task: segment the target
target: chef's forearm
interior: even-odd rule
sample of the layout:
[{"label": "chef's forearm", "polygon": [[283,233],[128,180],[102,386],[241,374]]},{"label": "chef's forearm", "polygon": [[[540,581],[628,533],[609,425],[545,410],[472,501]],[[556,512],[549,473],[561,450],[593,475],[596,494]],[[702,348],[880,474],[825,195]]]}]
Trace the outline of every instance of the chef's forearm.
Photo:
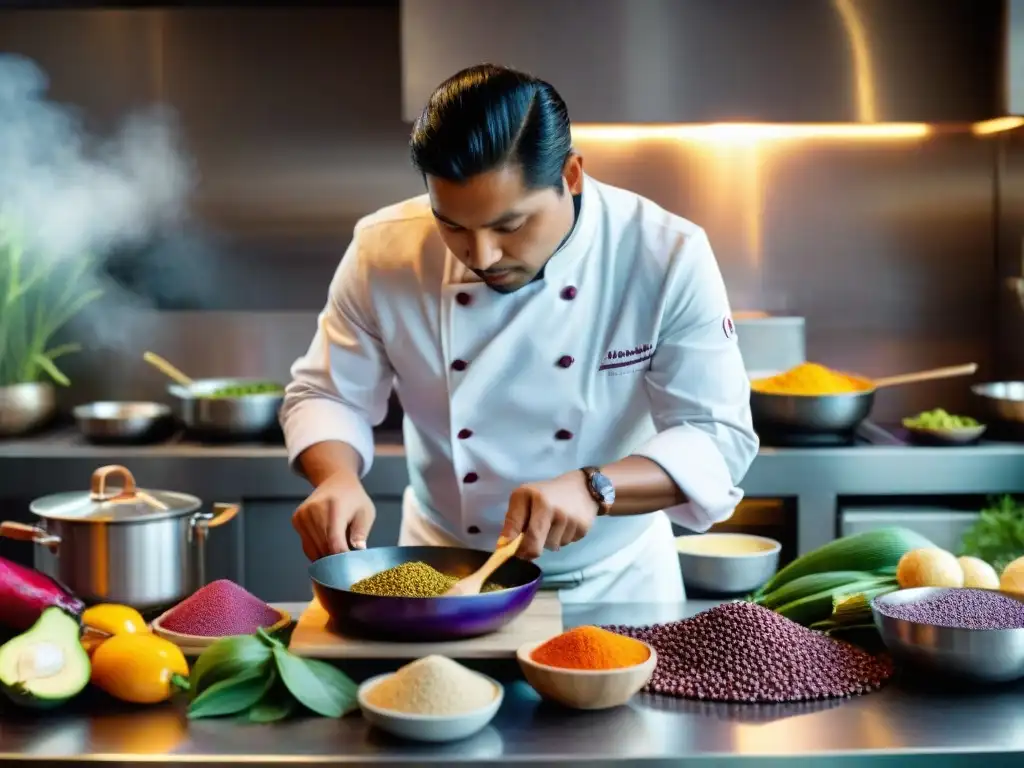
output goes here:
[{"label": "chef's forearm", "polygon": [[649,513],[686,503],[687,498],[674,481],[659,464],[647,458],[638,456],[631,456],[601,467],[601,472],[607,476],[615,487],[616,499],[610,513],[614,516],[625,516]]},{"label": "chef's forearm", "polygon": [[297,465],[301,472],[314,486],[318,486],[330,477],[340,472],[349,472],[357,481],[360,476],[362,460],[358,452],[350,444],[340,441],[325,441],[314,444],[302,452],[297,459]]}]

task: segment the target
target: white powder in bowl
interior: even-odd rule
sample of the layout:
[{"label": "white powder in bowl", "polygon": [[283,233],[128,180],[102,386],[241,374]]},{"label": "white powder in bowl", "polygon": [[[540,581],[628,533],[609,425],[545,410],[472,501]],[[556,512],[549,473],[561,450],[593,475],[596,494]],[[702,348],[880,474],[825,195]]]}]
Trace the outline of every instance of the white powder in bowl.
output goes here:
[{"label": "white powder in bowl", "polygon": [[458,715],[482,709],[493,702],[498,692],[490,680],[446,657],[431,654],[399,669],[395,674],[372,687],[366,694],[367,702],[376,708],[408,714],[436,716]]}]

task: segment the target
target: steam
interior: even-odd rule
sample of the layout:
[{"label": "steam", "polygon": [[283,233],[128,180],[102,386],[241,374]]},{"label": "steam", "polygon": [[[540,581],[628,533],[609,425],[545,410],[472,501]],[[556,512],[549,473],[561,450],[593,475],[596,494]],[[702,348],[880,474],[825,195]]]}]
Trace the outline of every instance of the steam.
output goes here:
[{"label": "steam", "polygon": [[[47,100],[48,77],[33,61],[19,56],[0,54],[0,216],[9,216],[24,232],[27,259],[50,259],[61,266],[90,260],[83,289],[99,287],[105,292],[101,303],[86,314],[95,342],[119,345],[120,322],[102,322],[111,310],[143,306],[150,303],[120,287],[106,275],[106,261],[115,252],[147,246],[162,234],[178,231],[187,215],[187,201],[194,184],[193,168],[179,145],[175,116],[167,109],[157,107],[128,117],[109,137],[91,136],[76,109]],[[160,262],[171,257],[164,248]]]}]

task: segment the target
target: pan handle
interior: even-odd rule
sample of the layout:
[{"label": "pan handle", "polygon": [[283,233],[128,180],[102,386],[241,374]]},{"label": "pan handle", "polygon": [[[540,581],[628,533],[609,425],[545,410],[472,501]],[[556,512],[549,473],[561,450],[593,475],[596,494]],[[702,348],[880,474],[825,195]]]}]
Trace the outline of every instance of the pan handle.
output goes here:
[{"label": "pan handle", "polygon": [[52,534],[39,527],[10,521],[5,521],[0,524],[0,537],[21,541],[28,541],[35,544],[48,547],[51,551],[56,552],[61,541],[60,537]]},{"label": "pan handle", "polygon": [[191,542],[196,547],[195,558],[196,565],[195,578],[195,590],[206,585],[206,541],[210,528],[222,525],[235,518],[240,510],[240,505],[236,503],[215,503],[213,512],[204,511],[196,512],[190,519],[189,537]]}]

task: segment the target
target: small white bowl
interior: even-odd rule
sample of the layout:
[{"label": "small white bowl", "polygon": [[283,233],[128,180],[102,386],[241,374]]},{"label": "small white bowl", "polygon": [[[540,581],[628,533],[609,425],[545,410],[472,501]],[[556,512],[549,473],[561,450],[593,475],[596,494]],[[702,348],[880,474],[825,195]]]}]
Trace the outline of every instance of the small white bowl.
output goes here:
[{"label": "small white bowl", "polygon": [[[707,533],[677,537],[675,541],[680,563],[684,585],[704,592],[727,595],[749,593],[763,586],[777,571],[781,547],[780,543],[770,538],[742,533]],[[750,550],[717,554],[711,546],[704,552],[701,545],[711,545],[722,542],[750,544]]]},{"label": "small white bowl", "polygon": [[416,741],[438,743],[450,742],[465,739],[481,731],[493,720],[503,701],[504,687],[490,677],[484,676],[495,688],[496,693],[492,702],[482,709],[462,714],[437,716],[410,714],[375,707],[367,701],[367,693],[376,685],[391,677],[393,672],[372,677],[360,685],[358,691],[358,703],[365,719],[372,725],[401,738]]},{"label": "small white bowl", "polygon": [[602,710],[624,705],[650,682],[656,667],[657,655],[653,648],[644,643],[650,653],[648,659],[640,664],[624,668],[608,670],[581,670],[560,668],[538,663],[532,659],[533,652],[546,641],[528,643],[517,650],[517,659],[527,681],[542,697],[573,709],[590,710]]}]

